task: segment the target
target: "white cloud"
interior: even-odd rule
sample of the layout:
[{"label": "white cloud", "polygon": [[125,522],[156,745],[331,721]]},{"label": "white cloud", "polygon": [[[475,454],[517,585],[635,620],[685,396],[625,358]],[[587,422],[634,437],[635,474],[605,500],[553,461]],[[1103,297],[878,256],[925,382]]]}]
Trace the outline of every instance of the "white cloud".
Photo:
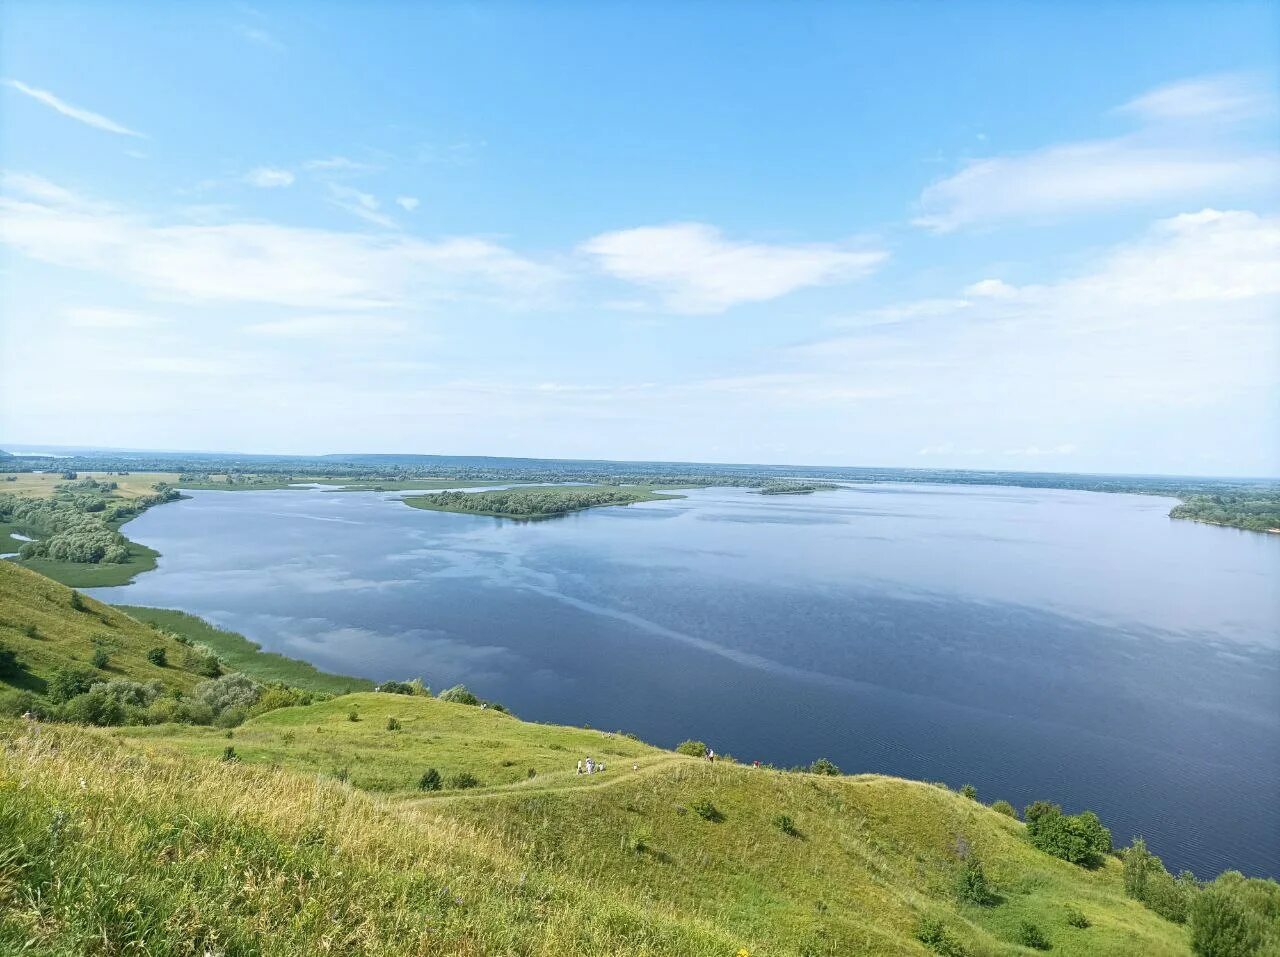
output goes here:
[{"label": "white cloud", "polygon": [[96,307],[70,307],[64,313],[69,324],[77,328],[118,330],[144,328],[158,325],[168,321],[157,316],[125,310]]},{"label": "white cloud", "polygon": [[554,284],[557,273],[487,240],[461,236],[432,242],[400,236],[374,236],[255,222],[156,222],[114,207],[79,201],[64,190],[54,198],[42,180],[34,187],[47,197],[32,196],[29,189],[0,196],[0,241],[38,261],[102,274],[158,295],[203,302],[249,302],[338,311],[360,310],[460,298],[524,302]]},{"label": "white cloud", "polygon": [[344,156],[333,156],[333,157],[313,159],[305,162],[303,168],[311,171],[322,172],[365,172],[375,170],[376,166],[351,159]]},{"label": "white cloud", "polygon": [[398,226],[393,219],[380,211],[381,205],[379,200],[371,194],[346,186],[334,183],[327,183],[330,194],[330,203],[366,221],[388,229],[393,229]]},{"label": "white cloud", "polygon": [[134,137],[145,138],[144,134],[135,131],[103,115],[70,104],[48,91],[35,88],[17,80],[6,79],[2,82],[11,88],[48,106],[63,115],[95,128],[116,134]]},{"label": "white cloud", "polygon": [[258,167],[246,174],[244,178],[246,182],[253,186],[261,188],[278,188],[291,186],[295,180],[294,174],[286,169],[270,167]]},{"label": "white cloud", "polygon": [[888,257],[884,251],[846,248],[829,244],[769,244],[727,240],[712,226],[694,222],[632,229],[602,234],[581,245],[580,251],[593,258],[602,270],[618,278],[659,290],[667,307],[675,311],[696,314],[721,312],[739,303],[769,301],[804,287],[854,280],[868,275]]},{"label": "white cloud", "polygon": [[411,196],[403,195],[396,197],[395,202],[405,210],[411,212],[416,210],[420,206],[420,201],[417,197]]},{"label": "white cloud", "polygon": [[998,279],[991,278],[982,280],[972,284],[965,289],[965,293],[970,296],[983,298],[1006,299],[1014,297],[1018,294],[1017,288]]},{"label": "white cloud", "polygon": [[252,324],[245,327],[245,331],[253,335],[277,338],[297,338],[304,339],[323,338],[382,337],[398,335],[407,331],[409,326],[405,320],[375,315],[330,315],[301,316]]},{"label": "white cloud", "polygon": [[285,50],[285,45],[273,35],[263,28],[241,24],[238,28],[239,33],[248,41],[258,46],[278,52]]},{"label": "white cloud", "polygon": [[916,224],[937,232],[1022,219],[1050,218],[1087,211],[1190,198],[1200,201],[1220,195],[1238,196],[1280,189],[1280,158],[1273,152],[1256,152],[1237,146],[1226,133],[1207,137],[1200,122],[1208,117],[1240,119],[1258,115],[1255,104],[1263,96],[1240,83],[1204,80],[1163,87],[1131,102],[1123,109],[1143,124],[1132,134],[1115,138],[1059,144],[1022,154],[973,160],[958,172],[929,186],[921,195]]},{"label": "white cloud", "polygon": [[1253,77],[1240,74],[1193,79],[1164,85],[1135,98],[1119,108],[1119,112],[1136,115],[1149,122],[1200,120],[1211,120],[1219,122],[1233,122],[1267,115],[1275,110],[1275,93]]}]

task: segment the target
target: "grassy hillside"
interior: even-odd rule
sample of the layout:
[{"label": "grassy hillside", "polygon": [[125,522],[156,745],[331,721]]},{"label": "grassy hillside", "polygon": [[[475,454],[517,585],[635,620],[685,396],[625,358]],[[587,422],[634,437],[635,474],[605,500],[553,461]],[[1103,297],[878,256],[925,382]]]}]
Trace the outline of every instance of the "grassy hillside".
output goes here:
[{"label": "grassy hillside", "polygon": [[[140,682],[159,681],[168,688],[187,692],[204,678],[176,667],[160,667],[148,660],[147,653],[157,647],[164,647],[169,660],[178,662],[186,649],[171,637],[157,632],[113,607],[82,596],[74,600],[72,589],[10,562],[0,561],[0,644],[16,654],[21,666],[15,673],[0,675],[0,684],[44,694],[48,681],[60,667],[90,668],[95,651],[101,648],[108,654],[109,662],[101,671],[102,679],[124,678]],[[80,611],[73,607],[73,600],[81,604]]]},{"label": "grassy hillside", "polygon": [[[695,957],[966,954],[976,957],[1035,953],[1020,944],[1030,923],[1060,955],[1189,955],[1189,932],[1125,896],[1121,863],[1109,856],[1094,870],[1070,864],[1030,846],[1023,823],[942,787],[876,775],[831,776],[746,767],[663,751],[615,732],[529,723],[498,711],[412,694],[362,692],[266,711],[233,728],[176,724],[104,728],[0,718],[0,952],[56,957],[87,954],[220,955],[372,954],[387,955],[691,955]],[[23,686],[35,688],[60,666],[82,665],[107,635],[118,675],[161,682],[184,696],[203,679],[179,669],[155,667],[144,654],[167,635],[89,599],[20,568],[0,564],[0,642],[19,652]],[[986,905],[963,903],[955,888],[966,862],[980,861],[994,896]],[[928,921],[942,927],[947,943],[927,947],[918,936]],[[577,775],[574,765],[589,756],[608,765],[602,774]]]}]

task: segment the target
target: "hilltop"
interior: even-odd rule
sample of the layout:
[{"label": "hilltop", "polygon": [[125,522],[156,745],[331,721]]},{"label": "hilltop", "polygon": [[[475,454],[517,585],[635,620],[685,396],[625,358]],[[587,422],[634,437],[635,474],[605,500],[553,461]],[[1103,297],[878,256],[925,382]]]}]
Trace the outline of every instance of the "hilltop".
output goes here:
[{"label": "hilltop", "polygon": [[[0,718],[0,949],[46,956],[97,953],[297,955],[301,953],[674,955],[1023,954],[1040,942],[1058,954],[1191,954],[1189,929],[1133,899],[1132,869],[1110,854],[1081,867],[1035,847],[1021,820],[941,786],[877,775],[841,775],[819,762],[809,773],[745,766],[652,747],[619,732],[524,722],[455,688],[435,698],[417,683],[388,683],[383,691],[330,694],[277,683],[265,689],[234,673],[211,678],[210,649],[21,569],[0,564],[0,641],[19,661],[2,675],[9,714],[21,703],[55,717],[87,695],[58,706],[47,697],[59,672],[93,667],[92,652],[108,646],[111,679],[159,684],[155,699],[125,708],[122,728]],[[247,656],[236,667],[285,669],[278,656]],[[607,765],[602,774],[578,775],[575,763],[588,756]],[[1255,880],[1261,908],[1279,900]],[[148,655],[159,646],[170,660],[159,666]]]}]

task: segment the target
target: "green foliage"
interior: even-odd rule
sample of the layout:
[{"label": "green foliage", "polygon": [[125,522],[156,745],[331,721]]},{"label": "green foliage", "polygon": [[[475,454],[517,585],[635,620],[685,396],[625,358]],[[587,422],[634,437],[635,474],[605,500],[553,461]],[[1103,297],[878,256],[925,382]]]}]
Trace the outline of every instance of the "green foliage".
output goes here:
[{"label": "green foliage", "polygon": [[442,776],[436,768],[432,767],[427,769],[420,777],[418,783],[419,790],[428,791],[439,791],[442,787]]},{"label": "green foliage", "polygon": [[1231,526],[1249,530],[1263,532],[1280,529],[1280,491],[1273,489],[1256,489],[1210,494],[1192,495],[1170,512],[1171,517]]},{"label": "green foliage", "polygon": [[57,710],[57,717],[61,720],[76,723],[103,726],[115,726],[131,724],[145,724],[148,720],[148,709],[164,691],[160,682],[142,683],[125,679],[94,683],[89,690],[70,699]]},{"label": "green foliage", "polygon": [[964,784],[960,790],[961,795],[971,800],[977,800],[977,792],[975,787],[970,784]]},{"label": "green foliage", "polygon": [[1037,924],[1027,920],[1022,920],[1019,924],[1016,936],[1017,942],[1023,946],[1038,950],[1051,950],[1051,945],[1047,937]]},{"label": "green foliage", "polygon": [[1063,815],[1059,805],[1039,800],[1024,810],[1028,838],[1033,846],[1062,859],[1082,866],[1095,867],[1101,864],[1103,857],[1112,851],[1111,833],[1091,810],[1075,815]]},{"label": "green foliage", "polygon": [[1090,927],[1091,923],[1087,916],[1077,908],[1071,905],[1067,905],[1065,909],[1065,915],[1068,925],[1078,929],[1086,929]]},{"label": "green foliage", "polygon": [[69,605],[71,609],[78,612],[82,612],[86,610],[86,606],[80,593],[73,590],[70,595]]},{"label": "green foliage", "polygon": [[386,730],[391,731],[397,731],[401,730],[401,724],[397,717],[392,716],[387,718],[386,725]]},{"label": "green foliage", "polygon": [[104,647],[96,647],[91,658],[91,662],[94,667],[100,670],[106,669],[109,665],[110,661],[110,656]]},{"label": "green foliage", "polygon": [[420,678],[408,682],[398,681],[386,681],[376,687],[379,692],[412,696],[416,695],[420,696],[429,695],[429,689],[425,688]]},{"label": "green foliage", "polygon": [[787,814],[779,814],[773,818],[773,823],[776,828],[784,834],[794,837],[799,837],[801,834],[793,818]]},{"label": "green foliage", "polygon": [[675,496],[657,494],[647,487],[623,487],[611,486],[577,487],[547,486],[480,492],[447,491],[402,499],[408,504],[419,508],[503,517],[532,518],[563,514],[588,508],[609,505],[621,505]]},{"label": "green foliage", "polygon": [[146,657],[153,664],[159,667],[165,667],[167,664],[167,651],[162,647],[155,647],[148,651]]},{"label": "green foliage", "polygon": [[201,683],[195,689],[192,695],[193,701],[207,707],[216,719],[234,713],[241,721],[262,694],[262,686],[246,675],[233,673]]},{"label": "green foliage", "polygon": [[1198,886],[1193,876],[1188,872],[1176,879],[1167,872],[1160,858],[1149,852],[1143,839],[1138,836],[1122,853],[1124,887],[1126,895],[1141,902],[1165,919],[1178,923],[1186,922],[1189,909],[1198,891]]},{"label": "green foliage", "polygon": [[810,773],[833,776],[840,775],[840,769],[835,763],[826,758],[819,758],[809,766]]},{"label": "green foliage", "polygon": [[816,482],[774,481],[762,486],[758,493],[762,495],[809,494],[815,491],[824,490],[835,490],[841,486],[832,483]]},{"label": "green foliage", "polygon": [[348,721],[357,722],[361,720],[358,710],[354,709],[348,710],[347,717]]},{"label": "green foliage", "polygon": [[1197,894],[1189,909],[1192,950],[1200,957],[1268,957],[1280,953],[1280,884],[1272,880],[1250,879],[1229,870]]},{"label": "green foliage", "polygon": [[1006,800],[1001,799],[996,801],[991,805],[991,809],[996,812],[1012,818],[1017,819],[1018,813],[1012,804]]},{"label": "green foliage", "polygon": [[700,758],[706,757],[708,750],[707,746],[704,742],[693,740],[686,740],[677,745],[676,752],[685,755]]},{"label": "green foliage", "polygon": [[463,685],[458,685],[441,692],[438,696],[439,700],[458,704],[473,705],[479,705],[481,702],[479,698],[471,692]]},{"label": "green foliage", "polygon": [[934,918],[923,918],[918,925],[915,936],[917,940],[936,953],[945,957],[967,957],[968,952],[963,945],[952,937],[941,920]]},{"label": "green foliage", "polygon": [[46,697],[55,704],[65,703],[76,696],[88,692],[95,681],[100,680],[95,672],[88,669],[66,666],[56,670],[47,683]]},{"label": "green foliage", "polygon": [[996,897],[986,878],[981,862],[970,853],[961,863],[954,880],[953,888],[957,899],[963,902],[979,906],[989,906],[995,902]]},{"label": "green foliage", "polygon": [[461,790],[470,789],[480,785],[479,779],[474,775],[467,771],[460,771],[450,776],[448,783],[451,788]]},{"label": "green foliage", "polygon": [[223,750],[221,760],[225,762],[234,762],[239,759],[233,746],[228,745]]},{"label": "green foliage", "polygon": [[702,819],[714,823],[719,823],[725,821],[725,816],[715,805],[710,799],[704,798],[700,798],[691,803],[691,809]]}]

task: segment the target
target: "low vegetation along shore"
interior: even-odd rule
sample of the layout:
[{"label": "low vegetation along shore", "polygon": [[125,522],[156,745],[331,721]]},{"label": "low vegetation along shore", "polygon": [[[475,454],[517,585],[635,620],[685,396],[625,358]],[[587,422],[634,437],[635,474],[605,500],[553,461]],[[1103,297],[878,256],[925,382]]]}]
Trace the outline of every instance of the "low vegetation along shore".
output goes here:
[{"label": "low vegetation along shore", "polygon": [[595,507],[633,504],[639,502],[678,498],[682,496],[661,493],[648,486],[544,486],[540,487],[522,487],[497,491],[475,492],[448,491],[404,498],[405,503],[417,508],[507,518],[546,518]]},{"label": "low vegetation along shore", "polygon": [[[10,562],[0,565],[0,952],[29,954],[292,955],[307,953],[601,955],[1012,955],[1044,951],[1075,955],[1264,955],[1280,948],[1280,885],[1229,873],[1209,883],[1170,874],[1139,840],[1117,853],[1103,821],[1040,801],[1019,813],[1005,802],[983,804],[975,791],[875,775],[845,775],[828,760],[788,771],[706,759],[706,745],[691,740],[670,752],[619,732],[526,723],[459,686],[434,695],[421,681],[367,682],[319,672],[181,613],[109,607]],[[591,757],[596,773],[579,775],[576,763]]]}]

